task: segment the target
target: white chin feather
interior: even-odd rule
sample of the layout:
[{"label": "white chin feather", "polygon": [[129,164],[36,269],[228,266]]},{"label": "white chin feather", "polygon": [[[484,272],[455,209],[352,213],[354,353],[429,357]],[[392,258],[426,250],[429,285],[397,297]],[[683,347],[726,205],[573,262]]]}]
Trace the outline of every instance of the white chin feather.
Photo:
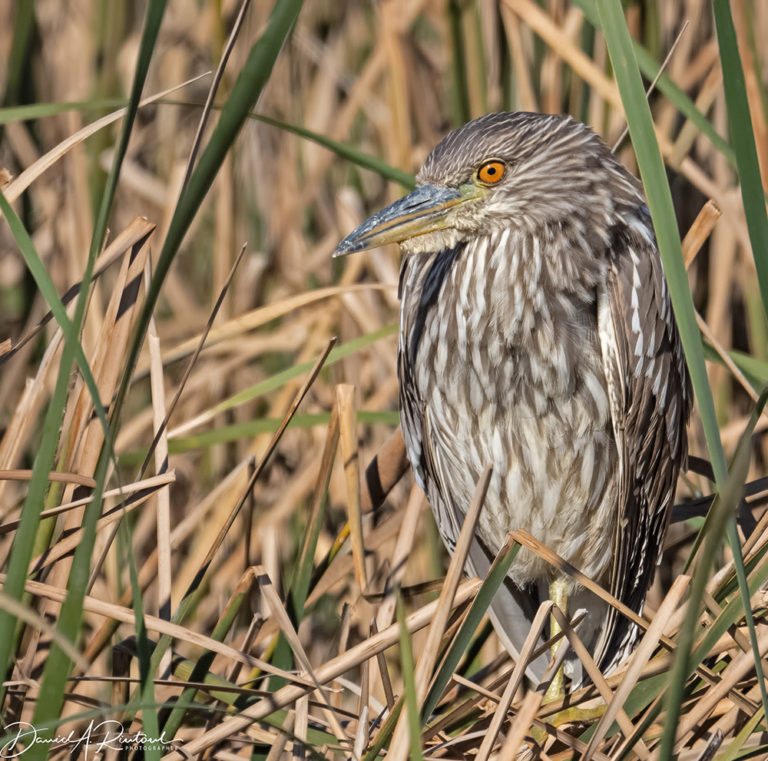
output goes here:
[{"label": "white chin feather", "polygon": [[464,238],[465,234],[454,228],[447,228],[445,229],[436,231],[417,236],[400,242],[402,253],[409,254],[432,253],[452,248]]}]

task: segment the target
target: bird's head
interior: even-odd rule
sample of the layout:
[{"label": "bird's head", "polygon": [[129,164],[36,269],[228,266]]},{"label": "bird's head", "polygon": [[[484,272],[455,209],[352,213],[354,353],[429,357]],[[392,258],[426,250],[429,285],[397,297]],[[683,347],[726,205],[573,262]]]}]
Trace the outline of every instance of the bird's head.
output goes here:
[{"label": "bird's head", "polygon": [[604,226],[622,195],[629,201],[638,198],[638,183],[614,158],[607,147],[591,129],[569,117],[516,112],[489,114],[474,120],[447,135],[432,151],[417,175],[417,189],[368,219],[340,242],[333,255],[339,256],[395,242],[400,243],[405,253],[434,252],[454,247],[457,243],[511,227],[532,230],[543,224],[570,219],[572,215],[588,213]]}]

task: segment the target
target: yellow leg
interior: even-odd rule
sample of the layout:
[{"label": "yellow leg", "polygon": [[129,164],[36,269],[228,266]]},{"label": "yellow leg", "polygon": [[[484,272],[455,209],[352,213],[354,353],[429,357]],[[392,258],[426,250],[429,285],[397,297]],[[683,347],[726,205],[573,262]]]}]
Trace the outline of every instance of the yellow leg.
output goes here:
[{"label": "yellow leg", "polygon": [[[561,577],[551,583],[549,589],[549,594],[550,598],[565,614],[567,610],[568,595],[567,588],[567,583],[565,579]],[[561,665],[550,684],[544,698],[544,703],[563,697],[564,693],[564,669]],[[551,638],[560,633],[561,629],[554,616],[551,619]],[[552,645],[552,656],[554,656],[562,641],[558,641],[557,643]]]}]

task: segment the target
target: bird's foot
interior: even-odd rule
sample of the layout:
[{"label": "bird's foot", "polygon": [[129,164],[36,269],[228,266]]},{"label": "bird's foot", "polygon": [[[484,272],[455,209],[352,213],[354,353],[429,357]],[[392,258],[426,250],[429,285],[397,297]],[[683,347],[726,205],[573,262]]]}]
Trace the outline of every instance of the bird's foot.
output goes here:
[{"label": "bird's foot", "polygon": [[534,743],[540,748],[545,748],[548,742],[555,737],[553,730],[569,725],[590,723],[599,720],[605,712],[605,705],[586,708],[577,706],[571,706],[558,711],[546,717],[543,721],[550,729],[546,729],[544,725],[534,725],[529,734]]}]

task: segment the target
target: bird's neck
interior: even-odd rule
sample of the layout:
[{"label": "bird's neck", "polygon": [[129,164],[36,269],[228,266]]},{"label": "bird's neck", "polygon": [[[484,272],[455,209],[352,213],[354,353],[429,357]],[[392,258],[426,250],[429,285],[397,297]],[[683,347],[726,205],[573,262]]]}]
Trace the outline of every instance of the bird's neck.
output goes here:
[{"label": "bird's neck", "polygon": [[537,231],[510,228],[464,241],[438,252],[406,255],[403,261],[400,280],[402,328],[408,328],[410,349],[414,356],[427,323],[434,320],[458,342],[482,340],[489,331],[498,333],[507,344],[523,346],[530,336],[556,322],[570,321],[571,315],[581,314],[595,299],[595,288],[607,263],[596,249],[604,245],[572,221],[544,226]]},{"label": "bird's neck", "polygon": [[564,398],[573,393],[575,378],[595,375],[599,352],[597,345],[597,268],[595,252],[567,251],[561,231],[551,230],[534,237],[512,231],[481,237],[452,249],[432,254],[405,257],[401,274],[401,325],[399,349],[401,380],[411,384],[424,398],[436,393],[449,396],[462,387],[478,392],[483,389],[502,388],[529,411],[545,412],[552,398]]}]

